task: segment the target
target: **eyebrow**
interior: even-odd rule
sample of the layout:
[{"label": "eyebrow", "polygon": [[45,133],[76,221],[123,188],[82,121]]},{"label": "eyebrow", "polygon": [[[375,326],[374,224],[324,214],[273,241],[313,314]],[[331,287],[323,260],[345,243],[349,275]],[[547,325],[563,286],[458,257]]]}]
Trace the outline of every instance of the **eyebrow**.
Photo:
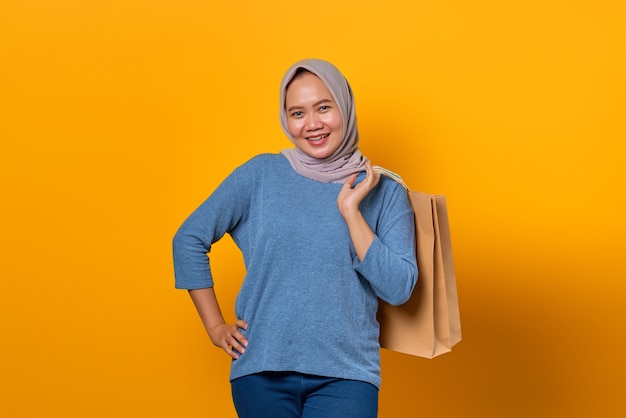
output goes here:
[{"label": "eyebrow", "polygon": [[[313,104],[313,107],[316,107],[322,104],[327,103],[332,103],[332,100],[328,99],[323,99]],[[305,108],[302,106],[292,106],[287,109],[287,112],[289,112],[300,109]]]}]

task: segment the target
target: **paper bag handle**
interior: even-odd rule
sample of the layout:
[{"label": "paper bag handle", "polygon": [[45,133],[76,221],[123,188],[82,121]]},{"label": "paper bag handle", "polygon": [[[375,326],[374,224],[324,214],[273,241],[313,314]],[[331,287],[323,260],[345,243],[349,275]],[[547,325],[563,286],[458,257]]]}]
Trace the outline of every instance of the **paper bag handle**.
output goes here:
[{"label": "paper bag handle", "polygon": [[408,192],[409,188],[408,186],[398,174],[380,166],[372,166],[372,168],[373,172],[382,174],[393,179],[401,185],[402,185]]}]

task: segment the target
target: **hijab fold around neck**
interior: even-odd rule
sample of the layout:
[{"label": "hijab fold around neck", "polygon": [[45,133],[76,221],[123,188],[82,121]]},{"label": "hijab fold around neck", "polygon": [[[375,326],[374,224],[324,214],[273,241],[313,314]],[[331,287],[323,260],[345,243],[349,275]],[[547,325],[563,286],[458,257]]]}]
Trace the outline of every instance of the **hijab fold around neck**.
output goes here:
[{"label": "hijab fold around neck", "polygon": [[299,69],[307,70],[321,79],[330,91],[339,108],[343,121],[343,136],[341,144],[333,154],[323,159],[311,157],[296,147],[280,151],[287,159],[296,172],[305,177],[324,183],[343,183],[354,173],[364,171],[367,160],[358,149],[359,136],[357,126],[354,98],[351,88],[345,78],[334,65],[326,61],[315,59],[306,59],[295,63],[287,71],[283,77],[280,89],[280,117],[282,129],[291,141],[295,143],[288,130],[285,100],[287,87],[294,77]]}]

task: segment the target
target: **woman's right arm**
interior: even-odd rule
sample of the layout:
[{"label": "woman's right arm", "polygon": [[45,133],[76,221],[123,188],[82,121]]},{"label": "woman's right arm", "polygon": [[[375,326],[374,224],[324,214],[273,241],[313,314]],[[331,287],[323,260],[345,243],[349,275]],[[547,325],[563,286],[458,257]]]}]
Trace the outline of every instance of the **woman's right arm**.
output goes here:
[{"label": "woman's right arm", "polygon": [[244,330],[248,327],[245,321],[239,320],[234,324],[227,324],[221,312],[213,287],[213,280],[208,256],[210,252],[212,244],[222,238],[225,233],[232,233],[237,228],[245,227],[247,214],[249,213],[250,195],[254,188],[250,181],[257,177],[250,174],[251,164],[245,164],[231,173],[210,196],[185,220],[176,233],[173,240],[173,250],[175,281],[175,288],[187,289],[206,330],[213,344],[221,348],[235,360],[244,352],[248,342],[240,330]]},{"label": "woman's right arm", "polygon": [[211,340],[214,345],[221,348],[234,359],[238,359],[240,354],[243,354],[248,342],[239,329],[247,329],[247,323],[241,319],[237,320],[236,324],[227,324],[224,319],[222,314],[213,288],[208,288],[189,290],[189,293],[204,326]]}]

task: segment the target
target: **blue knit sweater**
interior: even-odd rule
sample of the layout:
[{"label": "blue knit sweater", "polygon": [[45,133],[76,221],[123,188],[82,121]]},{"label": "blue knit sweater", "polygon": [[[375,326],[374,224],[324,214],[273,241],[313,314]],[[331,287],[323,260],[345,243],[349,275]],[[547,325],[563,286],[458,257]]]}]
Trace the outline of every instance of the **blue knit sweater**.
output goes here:
[{"label": "blue knit sweater", "polygon": [[248,329],[244,333],[249,342],[246,352],[231,364],[231,379],[263,371],[290,371],[364,381],[380,387],[379,327],[376,317],[378,297],[392,304],[401,304],[409,298],[417,279],[413,212],[404,189],[391,179],[382,176],[378,185],[361,203],[360,210],[376,236],[362,261],[357,258],[346,225],[337,208],[336,200],[342,184],[322,183],[298,175],[282,155],[264,154],[252,159],[235,170],[181,226],[173,240],[176,288],[193,289],[212,287],[214,283],[207,257],[212,244],[228,232],[243,253],[246,275],[236,301],[236,316],[248,322]]}]

